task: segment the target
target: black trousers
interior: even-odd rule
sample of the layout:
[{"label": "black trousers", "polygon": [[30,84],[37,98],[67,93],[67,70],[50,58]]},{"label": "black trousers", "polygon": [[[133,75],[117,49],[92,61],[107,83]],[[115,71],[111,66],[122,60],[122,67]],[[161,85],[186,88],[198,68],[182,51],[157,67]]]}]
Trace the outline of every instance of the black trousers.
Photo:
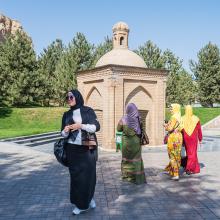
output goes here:
[{"label": "black trousers", "polygon": [[96,156],[94,150],[90,150],[85,146],[79,145],[67,144],[67,157],[69,165],[70,181],[70,202],[80,209],[85,209],[89,208],[89,204],[94,195],[96,182]]}]

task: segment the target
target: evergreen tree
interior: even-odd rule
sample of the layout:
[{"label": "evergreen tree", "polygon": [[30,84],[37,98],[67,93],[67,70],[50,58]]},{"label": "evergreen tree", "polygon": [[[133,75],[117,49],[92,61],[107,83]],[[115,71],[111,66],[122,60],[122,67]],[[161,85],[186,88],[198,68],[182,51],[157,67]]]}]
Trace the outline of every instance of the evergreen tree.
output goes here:
[{"label": "evergreen tree", "polygon": [[88,42],[85,36],[81,33],[77,33],[75,37],[73,39],[69,44],[58,63],[56,69],[55,73],[55,77],[56,97],[57,103],[58,101],[61,106],[63,104],[64,98],[67,91],[73,88],[77,88],[76,76],[77,72],[83,70],[85,70],[91,68],[94,62],[94,46]]},{"label": "evergreen tree", "polygon": [[34,51],[32,45],[31,39],[22,33],[18,31],[14,34],[16,35],[11,35],[6,37],[5,41],[0,44],[0,95],[1,93],[0,100],[0,105],[16,106],[23,105],[29,103],[33,101],[34,91],[35,93],[34,81],[36,77],[36,56]]},{"label": "evergreen tree", "polygon": [[166,104],[169,104],[178,102],[179,98],[178,88],[179,84],[179,78],[180,80],[179,74],[182,70],[183,72],[182,64],[182,60],[181,60],[173,54],[170,50],[166,50],[163,54],[163,55],[165,62],[165,69],[167,69],[169,71],[168,75],[166,93]]},{"label": "evergreen tree", "polygon": [[66,92],[72,89],[73,89],[77,88],[76,77],[77,68],[78,66],[71,54],[69,50],[65,50],[65,51],[63,54],[56,67],[55,76],[55,81],[54,83],[56,91],[55,92],[55,98],[59,105],[64,105]]},{"label": "evergreen tree", "polygon": [[191,76],[186,72],[182,66],[182,60],[175,56],[175,54],[169,50],[163,51],[155,44],[151,41],[147,41],[144,46],[140,46],[136,53],[140,55],[144,60],[148,68],[157,68],[164,69],[168,70],[168,74],[166,94],[166,101],[167,105],[173,103],[178,102],[181,104],[186,104],[192,102],[194,99],[195,87]]},{"label": "evergreen tree", "polygon": [[220,52],[218,46],[209,42],[206,46],[201,49],[197,55],[198,57],[198,62],[191,61],[190,63],[191,69],[193,72],[198,85],[198,95],[200,103],[204,106],[208,107],[212,107],[214,102],[220,102]]},{"label": "evergreen tree", "polygon": [[180,105],[185,105],[194,103],[196,98],[197,91],[196,89],[196,85],[194,81],[193,80],[192,75],[191,75],[183,69],[183,70],[179,72],[179,76],[178,85],[177,90],[178,88],[177,95],[177,103],[182,104]]},{"label": "evergreen tree", "polygon": [[55,72],[57,64],[61,58],[64,48],[63,44],[61,40],[57,39],[48,46],[41,54],[38,60],[38,84],[37,89],[38,87],[38,92],[36,96],[36,101],[41,102],[42,105],[46,105],[49,106],[51,101],[54,101],[55,94],[56,88],[55,89],[56,84],[54,84],[56,78],[55,77]]},{"label": "evergreen tree", "polygon": [[156,44],[155,44],[151,41],[147,41],[144,45],[139,47],[137,51],[136,49],[135,52],[143,58],[148,68],[164,68],[165,63],[162,51],[158,48]]},{"label": "evergreen tree", "polygon": [[70,56],[72,56],[72,59],[74,59],[74,63],[77,65],[76,68],[76,72],[80,71],[81,70],[85,70],[91,68],[93,64],[94,60],[93,56],[94,52],[94,45],[90,44],[87,40],[84,34],[80,33],[77,33],[76,35],[70,43],[68,48]]}]

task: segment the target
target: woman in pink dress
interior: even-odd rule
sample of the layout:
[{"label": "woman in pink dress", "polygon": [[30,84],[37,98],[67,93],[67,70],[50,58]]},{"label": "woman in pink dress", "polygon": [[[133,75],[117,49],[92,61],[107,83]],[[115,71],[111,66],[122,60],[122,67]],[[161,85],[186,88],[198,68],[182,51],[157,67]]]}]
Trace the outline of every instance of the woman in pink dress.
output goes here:
[{"label": "woman in pink dress", "polygon": [[182,118],[182,129],[183,139],[186,151],[187,159],[187,163],[185,169],[186,173],[190,175],[191,174],[199,173],[200,171],[200,166],[198,161],[197,152],[198,142],[200,142],[201,144],[202,138],[202,133],[200,121],[198,117],[194,115],[193,114],[193,110],[191,106],[187,105],[185,108],[185,114]]}]

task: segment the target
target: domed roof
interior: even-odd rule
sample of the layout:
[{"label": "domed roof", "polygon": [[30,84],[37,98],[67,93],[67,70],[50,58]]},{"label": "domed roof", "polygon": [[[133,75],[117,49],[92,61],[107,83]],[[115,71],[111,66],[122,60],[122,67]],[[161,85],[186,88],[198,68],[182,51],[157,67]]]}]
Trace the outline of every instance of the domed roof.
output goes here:
[{"label": "domed roof", "polygon": [[119,65],[129,66],[146,68],[147,67],[144,61],[140,56],[133,52],[128,49],[123,49],[115,48],[101,57],[96,64],[95,68],[96,67],[98,67],[110,64]]},{"label": "domed roof", "polygon": [[107,65],[111,64],[116,65],[120,65],[138,67],[146,68],[147,67],[144,60],[138,55],[130,50],[128,48],[128,40],[129,28],[127,24],[123,22],[119,22],[114,25],[112,29],[113,31],[113,49],[109,52],[102,56],[97,62],[95,67],[98,67]]},{"label": "domed roof", "polygon": [[112,29],[113,31],[114,32],[118,30],[129,31],[129,29],[128,25],[124,22],[119,22],[115,24]]}]

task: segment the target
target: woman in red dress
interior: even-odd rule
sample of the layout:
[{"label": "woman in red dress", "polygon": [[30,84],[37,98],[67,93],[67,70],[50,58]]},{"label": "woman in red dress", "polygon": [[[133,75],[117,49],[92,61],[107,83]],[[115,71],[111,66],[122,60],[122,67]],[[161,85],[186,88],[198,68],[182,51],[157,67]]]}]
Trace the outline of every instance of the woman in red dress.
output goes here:
[{"label": "woman in red dress", "polygon": [[182,129],[183,139],[186,151],[187,159],[187,163],[185,169],[186,173],[188,174],[192,174],[199,173],[200,171],[200,166],[198,161],[197,152],[198,142],[200,142],[201,144],[202,138],[202,133],[200,121],[198,117],[194,115],[193,116],[193,111],[192,106],[188,105],[185,108],[185,114],[182,118]]}]

